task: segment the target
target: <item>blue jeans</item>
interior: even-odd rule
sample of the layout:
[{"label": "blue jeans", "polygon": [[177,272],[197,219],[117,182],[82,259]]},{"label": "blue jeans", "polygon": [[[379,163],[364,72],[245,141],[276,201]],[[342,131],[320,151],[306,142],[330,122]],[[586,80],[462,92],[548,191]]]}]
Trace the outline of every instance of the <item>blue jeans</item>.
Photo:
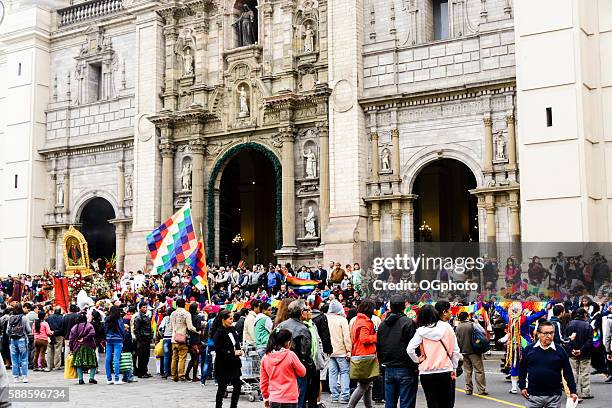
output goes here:
[{"label": "blue jeans", "polygon": [[164,377],[170,376],[171,372],[172,349],[171,338],[164,338],[162,342],[163,352],[163,357],[162,372]]},{"label": "blue jeans", "polygon": [[130,382],[132,381],[134,376],[133,374],[133,370],[130,369],[130,370],[124,372],[123,375],[122,381],[125,382]]},{"label": "blue jeans", "polygon": [[214,346],[209,345],[203,348],[203,353],[201,357],[201,377],[200,379],[202,384],[204,384],[212,370],[212,356],[211,352],[214,351]]},{"label": "blue jeans", "polygon": [[27,338],[21,338],[17,339],[10,339],[10,353],[11,357],[12,373],[14,377],[18,377],[22,376],[26,377],[28,374],[29,354]]},{"label": "blue jeans", "polygon": [[298,408],[304,408],[307,394],[307,387],[308,383],[307,378],[306,376],[302,377],[297,377],[297,382],[299,391]]},{"label": "blue jeans", "polygon": [[328,366],[328,378],[332,401],[349,401],[350,395],[349,360],[345,357],[331,357]]},{"label": "blue jeans", "polygon": [[115,381],[119,381],[120,371],[120,357],[122,349],[122,343],[108,342],[107,341],[106,348],[105,368],[106,372],[107,380],[110,381],[112,380],[111,369],[111,362],[112,362]]},{"label": "blue jeans", "polygon": [[397,408],[398,398],[400,403],[400,408],[414,408],[415,406],[418,386],[418,373],[407,368],[391,367],[385,367],[385,381],[384,385],[385,395],[385,408]]}]

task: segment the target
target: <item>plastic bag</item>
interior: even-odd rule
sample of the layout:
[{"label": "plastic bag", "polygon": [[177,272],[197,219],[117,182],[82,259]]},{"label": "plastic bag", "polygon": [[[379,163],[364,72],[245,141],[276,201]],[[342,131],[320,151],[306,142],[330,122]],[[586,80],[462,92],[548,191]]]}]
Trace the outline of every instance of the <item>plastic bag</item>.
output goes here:
[{"label": "plastic bag", "polygon": [[163,340],[160,340],[156,345],[154,349],[154,355],[157,357],[163,357]]},{"label": "plastic bag", "polygon": [[565,403],[565,408],[576,408],[578,404],[578,399],[575,400],[575,401],[571,398],[567,398],[566,405]]},{"label": "plastic bag", "polygon": [[77,377],[77,371],[73,364],[73,360],[74,356],[71,352],[67,357],[65,361],[65,367],[64,378],[67,379],[76,379]]}]

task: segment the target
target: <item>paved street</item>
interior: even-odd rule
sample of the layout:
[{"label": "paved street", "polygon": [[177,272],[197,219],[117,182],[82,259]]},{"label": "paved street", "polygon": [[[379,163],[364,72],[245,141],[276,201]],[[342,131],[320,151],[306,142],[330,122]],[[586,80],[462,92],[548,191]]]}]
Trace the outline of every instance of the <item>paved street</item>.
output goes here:
[{"label": "paved street", "polygon": [[[46,386],[69,386],[70,402],[66,403],[14,403],[13,407],[54,407],[105,408],[133,406],[138,407],[161,407],[165,408],[182,406],[210,408],[214,406],[216,387],[213,381],[201,388],[200,384],[184,383],[175,383],[162,379],[158,376],[132,384],[117,386],[109,386],[105,384],[104,368],[97,377],[99,385],[78,385],[75,380],[63,380],[63,372],[56,371],[49,373],[31,372],[29,387]],[[456,394],[456,408],[486,408],[523,407],[524,401],[522,397],[508,393],[510,384],[498,370],[499,364],[497,356],[492,356],[485,364],[490,397],[466,396],[459,388]],[[592,392],[596,399],[581,403],[580,408],[609,408],[612,397],[612,385],[603,383],[604,376],[592,376]],[[239,402],[239,408],[258,408],[264,405],[258,402],[252,403],[244,395]],[[426,408],[424,394],[420,389],[417,404],[417,408]],[[327,407],[340,408],[340,405],[327,402]],[[154,372],[155,366],[152,358],[150,370]],[[324,394],[323,401],[329,401],[329,394]],[[463,388],[463,379],[459,379],[458,385]],[[357,406],[364,407],[362,402]],[[228,399],[225,406],[229,406]]]}]

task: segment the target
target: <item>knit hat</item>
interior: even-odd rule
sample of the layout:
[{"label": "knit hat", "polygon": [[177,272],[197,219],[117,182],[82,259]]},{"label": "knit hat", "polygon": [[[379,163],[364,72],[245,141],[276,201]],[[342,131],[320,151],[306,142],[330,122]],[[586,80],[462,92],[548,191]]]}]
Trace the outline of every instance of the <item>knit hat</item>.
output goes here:
[{"label": "knit hat", "polygon": [[330,314],[334,314],[342,316],[346,316],[342,305],[340,302],[335,299],[331,301],[328,309],[328,313]]}]

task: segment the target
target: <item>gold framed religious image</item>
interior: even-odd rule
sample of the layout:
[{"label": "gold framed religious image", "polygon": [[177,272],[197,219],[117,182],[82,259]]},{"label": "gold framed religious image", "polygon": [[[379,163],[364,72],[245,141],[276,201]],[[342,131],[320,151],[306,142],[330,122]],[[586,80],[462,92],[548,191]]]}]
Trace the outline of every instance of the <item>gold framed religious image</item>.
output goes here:
[{"label": "gold framed religious image", "polygon": [[87,242],[82,234],[72,226],[71,226],[64,235],[62,243],[64,262],[66,266],[66,275],[70,275],[79,270],[84,275],[89,269],[89,259]]}]

